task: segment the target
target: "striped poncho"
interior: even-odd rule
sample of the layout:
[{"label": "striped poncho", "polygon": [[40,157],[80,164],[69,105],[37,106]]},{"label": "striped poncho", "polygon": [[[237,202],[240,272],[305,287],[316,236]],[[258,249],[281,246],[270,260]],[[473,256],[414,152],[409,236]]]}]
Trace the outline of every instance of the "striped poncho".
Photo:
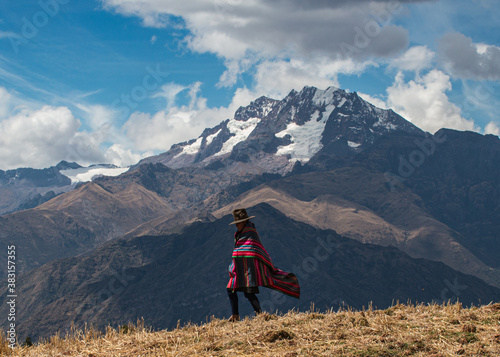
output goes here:
[{"label": "striped poncho", "polygon": [[230,279],[226,288],[234,290],[240,288],[244,288],[262,286],[280,291],[285,294],[296,298],[300,298],[300,288],[298,280],[294,274],[285,272],[275,267],[268,253],[261,243],[257,232],[254,225],[250,221],[241,232],[235,232],[235,245],[232,255],[232,262],[229,267],[229,271]]}]

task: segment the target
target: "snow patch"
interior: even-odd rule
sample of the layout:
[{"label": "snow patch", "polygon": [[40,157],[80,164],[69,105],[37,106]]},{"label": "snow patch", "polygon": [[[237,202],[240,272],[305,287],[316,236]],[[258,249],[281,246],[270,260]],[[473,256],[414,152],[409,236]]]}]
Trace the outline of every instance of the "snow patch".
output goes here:
[{"label": "snow patch", "polygon": [[332,104],[331,104],[326,107],[324,112],[322,114],[322,120],[324,120],[326,124],[326,122],[335,108],[336,108],[336,106]]},{"label": "snow patch", "polygon": [[356,148],[360,146],[362,144],[350,141],[348,141],[348,143],[349,147]]},{"label": "snow patch", "polygon": [[320,111],[318,110],[316,110],[311,116],[310,120],[313,121],[317,121],[320,116]]},{"label": "snow patch", "polygon": [[200,149],[203,138],[203,137],[200,136],[195,142],[189,145],[184,146],[182,151],[176,155],[175,154],[174,159],[180,156],[185,154],[189,155],[193,155],[197,153],[198,153],[199,149]]},{"label": "snow patch", "polygon": [[321,120],[317,121],[319,117],[319,112],[317,111],[311,115],[311,119],[302,125],[298,125],[293,122],[287,125],[287,128],[275,135],[280,138],[290,135],[292,143],[286,146],[278,146],[277,155],[290,155],[292,161],[299,161],[303,163],[307,162],[315,154],[322,148],[321,139],[328,118],[336,106],[330,104],[322,114]]},{"label": "snow patch", "polygon": [[223,145],[220,151],[212,156],[214,157],[223,155],[231,152],[235,145],[247,139],[248,137],[256,127],[261,120],[261,119],[253,117],[255,118],[250,118],[246,121],[240,121],[233,119],[229,120],[227,124],[228,130],[235,136],[231,136]]},{"label": "snow patch", "polygon": [[87,182],[91,181],[96,176],[118,176],[125,172],[129,169],[128,167],[122,168],[112,168],[104,166],[97,165],[92,167],[63,170],[60,171],[61,174],[71,179],[72,184],[80,182]]},{"label": "snow patch", "polygon": [[[174,159],[182,155],[194,155],[198,153],[201,147],[202,142],[204,137],[200,136],[196,141],[189,145],[184,146],[182,151],[176,155],[175,154]],[[216,133],[207,136],[206,139],[206,144],[207,146],[217,137],[221,130],[220,128]]]},{"label": "snow patch", "polygon": [[346,98],[342,98],[340,102],[340,103],[336,106],[340,108],[341,107],[347,102],[347,99]]},{"label": "snow patch", "polygon": [[212,141],[216,138],[221,131],[223,129],[219,129],[216,133],[209,135],[206,137],[206,144],[207,146],[210,145]]}]

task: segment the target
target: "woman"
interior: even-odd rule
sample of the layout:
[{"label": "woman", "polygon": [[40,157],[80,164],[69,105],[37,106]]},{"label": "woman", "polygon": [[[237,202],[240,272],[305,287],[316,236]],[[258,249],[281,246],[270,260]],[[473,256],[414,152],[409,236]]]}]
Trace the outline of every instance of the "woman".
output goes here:
[{"label": "woman", "polygon": [[259,301],[256,295],[260,292],[258,286],[262,286],[276,290],[296,298],[300,298],[300,288],[297,277],[293,274],[282,271],[274,266],[269,255],[261,243],[254,224],[250,220],[253,216],[249,217],[245,208],[233,210],[234,221],[229,225],[236,224],[237,230],[233,238],[235,243],[232,255],[232,262],[229,267],[229,271],[230,279],[227,286],[227,290],[232,310],[232,314],[229,321],[239,321],[239,312],[237,291],[243,291],[245,296],[250,302],[256,314],[260,314],[261,310]]}]

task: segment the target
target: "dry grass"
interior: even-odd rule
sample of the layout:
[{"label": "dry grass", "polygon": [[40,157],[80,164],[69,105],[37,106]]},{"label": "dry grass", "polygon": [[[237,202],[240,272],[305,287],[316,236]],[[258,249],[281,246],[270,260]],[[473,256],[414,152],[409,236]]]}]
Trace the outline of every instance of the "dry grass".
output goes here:
[{"label": "dry grass", "polygon": [[281,316],[264,313],[254,318],[246,318],[239,322],[233,323],[214,318],[209,323],[198,325],[191,324],[171,330],[152,332],[140,323],[121,330],[109,328],[101,334],[91,329],[76,332],[64,338],[55,335],[47,341],[28,347],[18,347],[11,351],[4,339],[0,344],[0,354],[7,356],[82,356],[86,357],[115,356],[337,356],[451,356],[459,355],[472,356],[500,356],[500,303],[479,307],[463,308],[461,304],[435,305],[397,305],[385,310],[370,309],[363,311],[344,310],[324,313],[313,312],[299,313],[293,311]]}]

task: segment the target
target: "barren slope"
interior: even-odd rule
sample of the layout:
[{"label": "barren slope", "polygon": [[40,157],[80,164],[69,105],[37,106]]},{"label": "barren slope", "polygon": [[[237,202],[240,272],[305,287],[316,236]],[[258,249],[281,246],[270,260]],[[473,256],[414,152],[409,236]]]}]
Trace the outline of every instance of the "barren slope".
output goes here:
[{"label": "barren slope", "polygon": [[243,194],[232,203],[213,212],[214,216],[219,217],[228,214],[236,207],[250,207],[262,202],[268,203],[289,217],[322,229],[332,229],[344,236],[365,242],[387,246],[395,246],[415,258],[423,258],[440,261],[459,271],[477,276],[496,286],[500,286],[500,271],[486,265],[459,242],[460,234],[436,219],[423,209],[420,198],[409,190],[391,191],[387,189],[385,178],[382,174],[361,168],[340,169],[325,173],[312,173],[294,176],[281,180],[277,180],[261,186]]}]

